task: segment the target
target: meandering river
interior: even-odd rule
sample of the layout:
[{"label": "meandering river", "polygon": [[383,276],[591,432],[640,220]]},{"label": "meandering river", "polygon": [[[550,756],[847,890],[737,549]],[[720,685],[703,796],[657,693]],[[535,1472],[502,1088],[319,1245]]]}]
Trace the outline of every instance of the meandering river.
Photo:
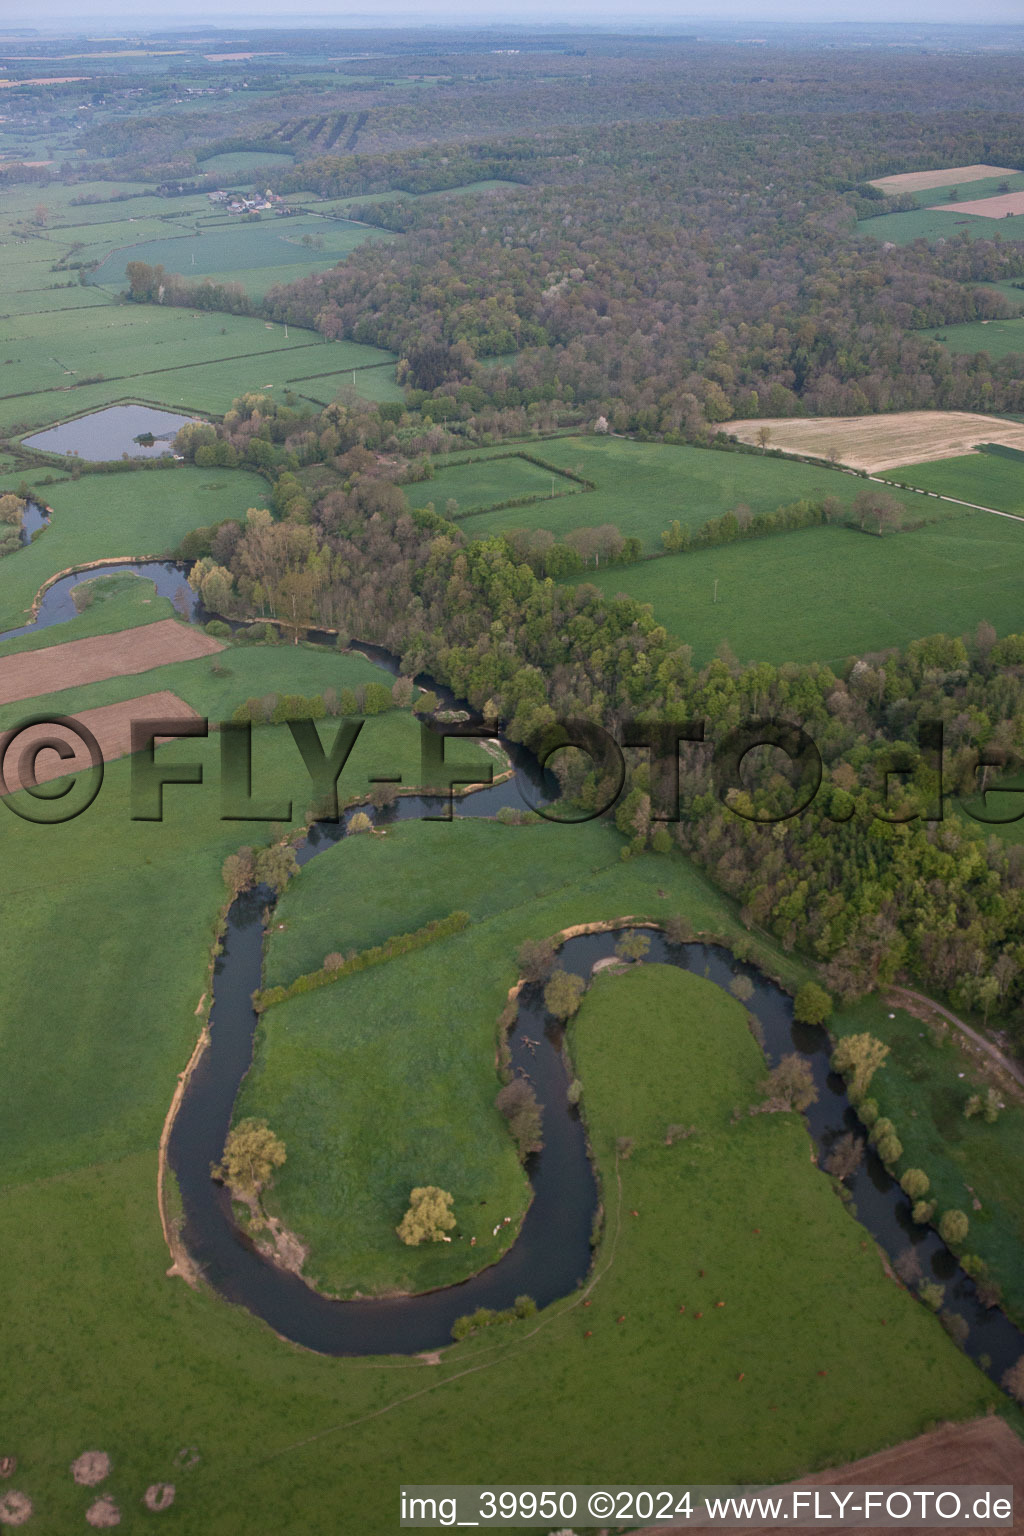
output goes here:
[{"label": "meandering river", "polygon": [[[578,1112],[568,1102],[561,1030],[546,1015],[539,987],[526,986],[519,995],[518,1019],[509,1037],[513,1066],[529,1071],[544,1113],[544,1150],[527,1164],[534,1195],[517,1240],[499,1262],[458,1285],[415,1296],[334,1302],[262,1256],[233,1220],[228,1192],[209,1177],[210,1165],[220,1160],[239,1088],[251,1063],[257,1018],[250,997],[262,981],[263,915],[271,895],[265,888],[239,896],[230,909],[222,953],[216,962],[209,1042],[186,1087],[169,1138],[168,1157],[182,1193],[184,1245],[209,1282],[227,1300],[245,1306],[286,1339],[322,1353],[338,1355],[410,1354],[447,1345],[455,1319],[479,1307],[504,1308],[526,1293],[542,1307],[574,1291],[588,1275],[598,1190]],[[913,1224],[908,1200],[871,1149],[849,1184],[858,1220],[892,1260],[912,1246],[925,1276],[945,1286],[945,1307],[968,1323],[967,1351],[995,1381],[1024,1353],[1024,1334],[998,1309],[981,1306],[974,1283],[932,1229]],[[739,972],[749,977],[755,991],[746,1005],[759,1022],[769,1064],[794,1050],[810,1063],[819,1095],[805,1116],[821,1162],[844,1132],[861,1130],[841,1079],[829,1071],[830,1042],[825,1030],[795,1023],[791,997],[762,973],[718,946],[692,943],[676,947],[656,933],[647,961],[681,966],[725,988]],[[104,567],[64,577],[45,592],[36,621],[0,639],[74,618],[73,585],[96,576],[131,572],[150,578],[197,623],[206,618],[178,565],[151,561]],[[596,962],[614,954],[614,932],[570,938],[560,951],[560,964],[588,979]],[[458,799],[456,815],[493,816],[501,805],[521,803],[512,780]],[[330,850],[347,832],[342,825],[317,824],[297,854],[300,865]],[[442,801],[406,795],[381,815],[389,819],[414,819],[437,812]],[[359,647],[372,662],[394,674],[398,661],[388,653],[369,645]],[[529,763],[505,743],[519,770],[529,772]],[[457,702],[432,679],[423,679],[450,703]],[[524,1037],[544,1042],[531,1053]]]}]

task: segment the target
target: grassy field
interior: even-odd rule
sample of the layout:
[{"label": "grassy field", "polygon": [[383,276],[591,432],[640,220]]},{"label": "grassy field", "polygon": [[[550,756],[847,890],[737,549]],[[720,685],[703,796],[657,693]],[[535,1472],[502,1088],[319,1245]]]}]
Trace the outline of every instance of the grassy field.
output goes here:
[{"label": "grassy field", "polygon": [[965,234],[972,240],[992,240],[997,234],[1004,240],[1021,240],[1024,236],[1024,215],[995,220],[958,211],[941,211],[923,207],[917,210],[883,215],[859,221],[857,233],[864,238],[904,245],[922,239],[933,242],[939,239],[952,240]]},{"label": "grassy field", "polygon": [[205,157],[199,161],[200,168],[203,172],[235,177],[259,168],[282,170],[294,164],[294,155],[282,152],[274,153],[235,151]]},{"label": "grassy field", "polygon": [[915,532],[877,538],[839,527],[823,527],[651,561],[634,567],[610,567],[591,577],[610,597],[622,594],[652,604],[656,619],[693,648],[697,662],[709,660],[723,639],[742,660],[842,663],[849,657],[904,644],[921,635],[939,632],[962,633],[986,618],[1001,633],[1016,632],[1020,627],[1019,573],[1024,527],[982,512],[952,515]]},{"label": "grassy field", "polygon": [[[983,1257],[1004,1289],[1006,1304],[1018,1318],[1024,1316],[1024,1110],[1019,1097],[1008,1100],[995,1125],[988,1125],[980,1115],[967,1121],[962,1111],[969,1096],[990,1082],[976,1056],[965,1052],[959,1033],[941,1022],[935,1030],[903,1010],[884,1007],[879,999],[868,999],[836,1016],[835,1033],[847,1034],[866,1030],[891,1046],[891,1058],[872,1080],[871,1093],[883,1114],[893,1121],[905,1149],[899,1168],[917,1167],[927,1171],[932,1184],[928,1198],[938,1198],[940,1210],[962,1208],[971,1223],[965,1250]],[[980,1209],[973,1208],[972,1191],[980,1201]]]},{"label": "grassy field", "polygon": [[[92,283],[120,288],[124,285],[126,262],[133,260],[163,264],[168,271],[197,278],[213,272],[246,272],[268,266],[295,265],[295,276],[335,263],[366,240],[385,238],[384,232],[344,219],[328,220],[303,216],[287,219],[266,215],[257,223],[245,223],[239,218],[219,228],[203,228],[199,234],[180,234],[133,243],[109,253],[91,277]],[[304,233],[323,238],[325,245],[321,253],[301,244]],[[94,260],[103,255],[97,246],[86,252]]]},{"label": "grassy field", "polygon": [[[244,470],[205,470],[190,465],[172,469],[89,475],[40,488],[40,495],[54,509],[50,522],[37,539],[0,562],[0,631],[22,624],[37,592],[49,576],[73,565],[120,556],[140,556],[173,550],[187,531],[230,517],[244,519],[247,508],[267,505],[269,486],[261,477]],[[14,490],[23,477],[18,473],[0,479],[0,490]],[[24,476],[30,486],[45,478],[44,472]]]},{"label": "grassy field", "polygon": [[[460,517],[476,508],[485,508],[504,500],[528,496],[550,501],[553,486],[556,496],[575,494],[584,489],[568,477],[555,475],[524,458],[516,457],[462,459],[446,468],[442,459],[437,461],[433,479],[403,487],[410,506],[423,507],[432,502],[437,512],[444,513],[449,498],[458,503],[456,515]],[[533,508],[510,508],[503,513],[510,526],[523,526],[515,520],[521,512],[533,513]],[[470,524],[471,531],[476,536],[478,524]]]},{"label": "grassy field", "polygon": [[[32,427],[126,398],[220,415],[241,392],[261,386],[285,391],[296,376],[316,374],[321,381],[315,397],[296,387],[297,397],[316,405],[331,400],[342,371],[370,367],[383,370],[366,378],[365,393],[371,399],[400,399],[387,351],[341,342],[326,343],[312,332],[226,315],[115,304],[128,259],[162,260],[186,274],[249,282],[254,293],[336,263],[375,231],[346,220],[302,217],[247,225],[212,209],[206,197],[162,198],[141,184],[81,183],[71,187],[21,188],[0,195],[0,431]],[[110,286],[82,285],[68,261],[101,261],[100,278]],[[323,239],[322,251],[302,246],[303,234]],[[317,346],[315,361],[298,355]],[[46,208],[45,221],[37,222],[36,206]],[[72,201],[97,196],[99,202]]]},{"label": "grassy field", "polygon": [[[717,1121],[758,1070],[738,1006],[710,993],[689,1018],[716,1020],[743,1040],[716,1044],[735,1079],[692,1072],[675,1036],[666,1050],[661,1001],[645,996],[643,1031],[621,1031],[587,1055],[590,1011],[581,1016],[579,1058],[592,1134],[601,1157],[627,1111],[639,1150],[623,1169],[623,1210],[642,1210],[603,1251],[586,1327],[571,1297],[529,1327],[473,1339],[432,1368],[404,1361],[331,1361],[289,1348],[246,1314],[168,1278],[154,1194],[156,1141],[167,1104],[195,1037],[223,856],[241,843],[265,840],[267,826],[219,822],[215,739],[170,747],[177,760],[204,762],[207,784],[170,790],[163,824],[129,821],[127,762],[112,763],[96,805],[57,834],[6,818],[3,956],[0,1237],[13,1279],[5,1291],[5,1397],[23,1487],[50,1529],[66,1529],[91,1500],[67,1478],[66,1465],[88,1444],[111,1452],[111,1491],[127,1513],[155,1479],[177,1482],[176,1528],[200,1536],[228,1536],[255,1520],[317,1536],[352,1528],[377,1536],[394,1530],[394,1478],[477,1480],[496,1464],[518,1482],[541,1481],[569,1463],[578,1477],[633,1476],[641,1453],[678,1479],[779,1478],[913,1434],[932,1418],[979,1413],[994,1394],[926,1313],[883,1279],[877,1259],[809,1164],[801,1125],[760,1117],[730,1133]],[[304,871],[290,893],[281,953],[301,968],[338,938],[355,945],[464,902],[477,917],[461,954],[427,951],[382,969],[377,1002],[359,1012],[352,980],[339,984],[347,1015],[365,1032],[391,997],[390,1037],[411,1057],[411,1020],[440,1031],[436,1064],[464,1050],[483,1102],[460,1105],[468,1117],[491,1111],[493,1031],[520,941],[586,918],[685,910],[697,927],[739,932],[730,904],[683,861],[647,855],[620,863],[618,837],[608,827],[474,827],[459,823],[405,826],[382,839],[351,839]],[[128,696],[167,686],[202,710],[248,693],[353,681],[360,660],[278,646],[222,653],[225,680],[204,661],[131,678]],[[671,1344],[682,1277],[699,1247],[730,1302],[699,1347],[690,1331]],[[393,713],[368,722],[366,772],[404,765],[415,779],[419,747],[410,717]],[[257,732],[256,792],[300,795],[304,772],[286,731]],[[648,1155],[667,1101],[707,1128],[713,1159],[702,1159],[705,1138]],[[878,1396],[875,1331],[885,1316],[887,1359],[900,1373],[901,1393]],[[739,1236],[753,1224],[766,1230],[756,1271]],[[376,1084],[382,1055],[363,1040],[368,1085]],[[700,1178],[680,1187],[677,1163],[698,1158]],[[201,1460],[189,1470],[174,1466],[177,1452],[194,1444]],[[656,1084],[647,1119],[638,1100],[640,1080]],[[493,1139],[500,1165],[518,1181],[505,1141]],[[563,1428],[554,1460],[547,1425],[556,1413]],[[836,1289],[844,1295],[844,1329],[833,1328]],[[797,982],[805,973],[791,956],[777,962]],[[324,932],[300,916],[320,904]],[[417,957],[425,967],[419,986],[407,967]],[[787,1283],[764,1286],[765,1265]],[[701,1416],[682,1412],[699,1392]],[[752,1391],[738,1417],[736,1391]]]},{"label": "grassy field", "polygon": [[952,497],[1014,513],[1024,514],[1024,464],[995,454],[971,454],[961,457],[940,460],[933,464],[921,463],[897,468],[887,472],[892,478]]},{"label": "grassy field", "polygon": [[1024,189],[1024,172],[1017,171],[1006,175],[997,175],[962,181],[951,180],[944,186],[917,190],[915,196],[920,207],[933,207],[951,201],[954,190],[959,194],[959,202],[964,203],[998,195],[1004,185],[1012,192]]},{"label": "grassy field", "polygon": [[[1024,353],[1024,318],[1019,317],[1003,320],[979,321],[937,328],[919,333],[941,342],[954,352],[965,353],[986,352],[996,360],[1012,354]],[[1024,292],[1018,296],[1024,300]]]},{"label": "grassy field", "polygon": [[[109,634],[174,617],[176,611],[169,599],[158,595],[153,581],[126,574],[98,578],[93,589],[95,595],[89,607],[65,624],[60,624],[0,642],[0,659],[9,655],[49,648],[69,640]],[[76,694],[75,707],[80,704]]]},{"label": "grassy field", "polygon": [[[230,718],[235,708],[251,697],[264,697],[272,693],[315,695],[382,681],[382,672],[359,654],[282,643],[256,646],[234,645],[208,658],[168,664],[129,678],[113,678],[49,694],[38,701],[39,708],[61,713],[102,706],[151,691],[170,690],[212,721]],[[94,603],[76,618],[33,637],[27,636],[0,646],[0,657],[21,649],[39,648],[43,636],[52,645],[174,616],[168,600],[153,596],[153,584],[134,577],[106,579],[112,595]],[[374,719],[374,729],[364,726],[340,782],[350,797],[369,794],[370,748],[375,771],[390,752],[397,766],[408,778],[413,748],[408,745],[408,717],[398,711]],[[29,712],[24,702],[0,708],[0,730],[8,727]],[[254,773],[259,745],[273,738],[260,729],[255,734]],[[300,772],[296,793],[305,792],[306,784]],[[477,749],[468,747],[467,758],[473,760]],[[325,735],[332,729],[330,720],[321,728]],[[305,810],[305,800],[295,810]]]},{"label": "grassy field", "polygon": [[236,374],[262,367],[262,357],[280,378],[282,367],[295,374],[313,369],[297,356],[311,347],[338,349],[336,367],[343,367],[351,354],[352,366],[383,360],[377,350],[348,343],[330,344],[311,331],[289,329],[250,318],[146,305],[103,306],[60,312],[58,316],[24,315],[0,323],[0,386],[4,398],[72,385],[77,378],[99,375],[109,380],[133,378],[139,371],[155,374],[201,368],[203,364],[234,360]]},{"label": "grassy field", "polygon": [[[571,469],[595,483],[597,490],[583,494],[583,499],[549,498],[550,473],[538,470],[541,499],[536,504],[467,517],[461,525],[470,537],[484,537],[513,528],[546,528],[559,535],[582,525],[616,524],[624,536],[639,536],[647,553],[661,552],[661,533],[676,519],[692,528],[744,503],[753,512],[766,512],[801,498],[820,499],[832,495],[849,504],[863,487],[852,477],[830,470],[754,455],[719,452],[596,436],[557,438],[526,447],[528,451],[559,469]],[[511,479],[513,460],[498,460],[489,465],[476,462],[467,468],[438,469],[434,480],[406,490],[435,501],[436,510],[443,511],[449,485],[461,508],[471,505],[469,488],[460,491],[460,475],[490,492],[518,483]],[[556,482],[556,491],[573,487],[569,486]],[[444,491],[437,491],[444,475]],[[508,496],[522,493],[509,488]]]}]

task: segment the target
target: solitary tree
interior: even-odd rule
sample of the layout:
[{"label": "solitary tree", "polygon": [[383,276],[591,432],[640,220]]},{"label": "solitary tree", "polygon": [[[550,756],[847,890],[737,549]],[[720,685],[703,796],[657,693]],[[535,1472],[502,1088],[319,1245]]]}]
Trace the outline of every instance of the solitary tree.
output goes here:
[{"label": "solitary tree", "polygon": [[919,1168],[907,1168],[900,1178],[900,1187],[912,1202],[923,1200],[930,1187],[930,1178]]},{"label": "solitary tree", "polygon": [[255,883],[269,885],[276,895],[280,895],[292,877],[300,871],[294,849],[290,844],[282,843],[260,850],[255,856]]},{"label": "solitary tree", "polygon": [[772,433],[769,427],[763,425],[757,429],[756,438],[757,442],[763,454],[766,450],[771,440]]},{"label": "solitary tree", "polygon": [[835,1143],[825,1162],[826,1171],[834,1178],[843,1181],[852,1176],[858,1169],[863,1159],[865,1142],[853,1132],[846,1132]]},{"label": "solitary tree", "polygon": [[939,1223],[939,1233],[943,1241],[950,1246],[960,1245],[966,1238],[969,1228],[969,1222],[965,1213],[957,1209],[951,1209],[944,1212]]},{"label": "solitary tree", "polygon": [[225,1184],[242,1199],[256,1198],[271,1182],[274,1170],[286,1162],[286,1150],[284,1144],[269,1128],[266,1119],[246,1118],[230,1131],[226,1140],[222,1162],[211,1167],[212,1176]]},{"label": "solitary tree", "polygon": [[754,991],[754,985],[749,977],[738,973],[730,982],[729,990],[736,999],[745,1003],[750,999]]},{"label": "solitary tree", "polygon": [[802,1111],[817,1100],[818,1092],[809,1062],[795,1052],[784,1056],[778,1064],[762,1082],[761,1087],[767,1106],[772,1109]]},{"label": "solitary tree", "polygon": [[457,1223],[451,1208],[453,1201],[452,1195],[435,1186],[413,1187],[410,1197],[410,1205],[396,1230],[403,1243],[414,1247],[425,1241],[452,1241],[446,1234]]},{"label": "solitary tree", "polygon": [[584,980],[576,974],[559,969],[554,971],[544,990],[544,1001],[546,1009],[557,1019],[564,1021],[573,1016],[578,1010],[585,988]]},{"label": "solitary tree", "polygon": [[1005,1390],[1020,1404],[1024,1407],[1024,1354],[1022,1354],[1015,1364],[1007,1369],[1002,1378],[1002,1384]]},{"label": "solitary tree", "polygon": [[525,940],[520,946],[517,953],[518,962],[524,978],[530,982],[537,982],[546,979],[550,974],[553,966],[556,946],[550,938],[539,940]]},{"label": "solitary tree", "polygon": [[622,959],[635,962],[641,961],[647,954],[650,948],[650,937],[641,930],[632,929],[625,932],[621,935],[616,945],[616,954]]},{"label": "solitary tree", "polygon": [[801,986],[796,995],[794,1002],[794,1017],[799,1022],[814,1025],[821,1025],[832,1015],[833,1003],[830,994],[816,983],[811,981]]},{"label": "solitary tree", "polygon": [[839,1042],[831,1060],[832,1068],[847,1078],[850,1094],[855,1100],[865,1095],[875,1072],[885,1061],[889,1053],[889,1046],[867,1033],[845,1036]]}]

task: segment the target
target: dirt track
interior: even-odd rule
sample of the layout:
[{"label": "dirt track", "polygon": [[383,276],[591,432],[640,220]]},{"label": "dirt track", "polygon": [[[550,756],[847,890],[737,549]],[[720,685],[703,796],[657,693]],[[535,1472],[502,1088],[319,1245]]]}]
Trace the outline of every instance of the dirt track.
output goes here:
[{"label": "dirt track", "polygon": [[[198,718],[194,710],[170,691],[160,691],[128,701],[78,712],[69,718],[79,722],[95,735],[105,764],[128,754],[130,750],[130,729],[132,720]],[[0,792],[12,793],[24,785],[23,773],[34,749],[45,739],[59,737],[75,752],[72,758],[61,758],[56,750],[41,753],[35,765],[34,778],[39,783],[89,768],[91,760],[86,744],[69,731],[58,726],[41,725],[19,732],[10,752],[6,749],[10,732],[0,733]]]},{"label": "dirt track", "polygon": [[737,420],[726,423],[723,430],[750,444],[756,444],[758,430],[764,426],[770,432],[768,447],[826,458],[835,453],[837,463],[871,473],[968,454],[981,442],[993,442],[1024,449],[1024,424],[966,412],[920,411],[841,418],[790,418]]},{"label": "dirt track", "polygon": [[874,179],[869,184],[891,194],[929,190],[992,177],[1018,174],[1014,169],[983,164],[970,165],[929,171],[905,173]]},{"label": "dirt track", "polygon": [[108,635],[85,638],[42,649],[14,654],[0,659],[0,704],[33,698],[67,688],[120,676],[140,673],[170,663],[194,659],[220,651],[223,647],[215,639],[170,618]]},{"label": "dirt track", "polygon": [[[808,1476],[781,1487],[798,1488],[853,1486],[927,1488],[962,1485],[1024,1487],[1024,1444],[999,1417],[989,1417],[961,1425],[944,1425],[932,1432],[860,1460]],[[662,1527],[638,1532],[635,1536],[669,1536],[672,1531],[690,1536],[708,1536],[715,1527],[691,1525],[684,1527]],[[758,1536],[797,1536],[814,1528],[786,1522],[777,1526],[758,1528]],[[927,1536],[925,1527],[899,1526],[902,1536]],[[972,1525],[972,1536],[984,1536],[1006,1527]]]}]

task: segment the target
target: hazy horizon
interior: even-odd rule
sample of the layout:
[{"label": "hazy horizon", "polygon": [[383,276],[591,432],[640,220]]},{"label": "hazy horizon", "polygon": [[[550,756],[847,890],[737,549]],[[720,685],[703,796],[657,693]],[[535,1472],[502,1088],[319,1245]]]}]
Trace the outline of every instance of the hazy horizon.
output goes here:
[{"label": "hazy horizon", "polygon": [[72,0],[56,0],[39,15],[27,17],[21,0],[0,0],[0,25],[24,32],[60,29],[81,32],[102,25],[124,26],[134,31],[167,30],[194,23],[239,31],[255,25],[282,31],[301,26],[378,28],[395,26],[588,25],[749,26],[754,34],[781,25],[827,26],[849,24],[964,27],[1024,25],[1020,0],[981,0],[968,20],[964,17],[962,0],[845,0],[784,0],[769,13],[745,0],[708,0],[679,7],[667,0],[645,0],[627,8],[618,0],[543,0],[488,0],[482,5],[465,0],[444,0],[431,6],[403,0],[389,13],[367,14],[361,0],[350,6],[313,4],[296,15],[284,16],[275,0],[254,0],[242,10],[224,13],[199,0],[179,0],[170,23],[165,5],[109,0],[87,10]]}]

